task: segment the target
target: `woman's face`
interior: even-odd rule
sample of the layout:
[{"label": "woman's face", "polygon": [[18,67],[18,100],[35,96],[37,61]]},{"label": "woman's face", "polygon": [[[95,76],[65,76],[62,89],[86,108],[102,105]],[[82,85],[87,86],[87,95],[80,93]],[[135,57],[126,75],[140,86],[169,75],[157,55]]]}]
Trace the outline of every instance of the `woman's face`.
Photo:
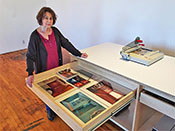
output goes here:
[{"label": "woman's face", "polygon": [[50,28],[53,24],[53,19],[52,15],[48,12],[46,12],[42,20],[42,26],[47,27],[45,28]]}]

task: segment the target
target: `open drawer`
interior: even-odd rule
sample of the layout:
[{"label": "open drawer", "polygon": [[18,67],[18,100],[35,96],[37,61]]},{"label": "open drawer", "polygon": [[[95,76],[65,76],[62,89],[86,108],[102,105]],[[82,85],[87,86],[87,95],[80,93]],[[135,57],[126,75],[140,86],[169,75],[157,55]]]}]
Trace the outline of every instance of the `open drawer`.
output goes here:
[{"label": "open drawer", "polygon": [[[89,70],[86,66],[86,68],[81,67],[78,62],[73,62],[42,73],[35,75],[34,80],[33,87],[30,89],[45,103],[61,118],[74,130],[94,130],[102,124],[109,119],[119,110],[129,102],[135,97],[136,89],[131,88],[127,88],[127,87],[120,84],[119,85],[117,81],[113,82],[115,75],[113,75],[113,80],[110,80],[110,77],[102,76],[94,70]],[[101,70],[106,72],[105,69]],[[121,84],[121,78],[120,81]]]},{"label": "open drawer", "polygon": [[144,91],[141,92],[140,101],[142,103],[162,113],[174,119],[175,119],[175,101],[171,101],[166,99],[166,98],[159,96],[149,92],[149,91],[144,90]]}]

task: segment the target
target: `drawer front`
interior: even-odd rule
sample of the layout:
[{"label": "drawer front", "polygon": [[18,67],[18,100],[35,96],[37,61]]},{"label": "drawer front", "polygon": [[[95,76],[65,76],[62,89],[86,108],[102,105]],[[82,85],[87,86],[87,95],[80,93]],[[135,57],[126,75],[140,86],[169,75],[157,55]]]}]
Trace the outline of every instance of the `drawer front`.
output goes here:
[{"label": "drawer front", "polygon": [[[132,100],[135,96],[135,94],[136,90],[132,91],[123,97],[121,99],[111,106],[107,108],[106,109],[103,113],[97,116],[97,117],[86,123],[85,124],[83,123],[79,120],[75,118],[75,116],[69,112],[68,112],[63,108],[58,105],[57,100],[53,99],[52,99],[41,90],[40,91],[40,87],[34,84],[33,88],[30,88],[34,93],[56,113],[62,119],[74,130],[94,130],[104,123],[109,119],[119,110],[126,104]],[[58,99],[60,99],[59,97]]]},{"label": "drawer front", "polygon": [[114,114],[124,106],[126,105],[124,104],[129,104],[127,103],[132,101],[132,99],[134,99],[136,91],[135,89],[134,91],[133,91],[129,93],[118,101],[113,105],[107,109],[104,113],[99,116],[98,118],[84,126],[83,130],[93,130],[97,128],[112,117]]},{"label": "drawer front", "polygon": [[175,119],[175,104],[173,102],[169,103],[160,99],[159,99],[156,97],[150,95],[144,92],[142,92],[140,98],[140,102],[160,112],[174,119]]}]

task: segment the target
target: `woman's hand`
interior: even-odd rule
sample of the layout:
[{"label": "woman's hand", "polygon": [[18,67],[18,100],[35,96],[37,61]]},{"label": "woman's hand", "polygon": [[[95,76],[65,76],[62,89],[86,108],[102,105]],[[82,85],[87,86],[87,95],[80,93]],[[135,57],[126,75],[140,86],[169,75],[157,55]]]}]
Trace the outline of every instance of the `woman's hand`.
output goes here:
[{"label": "woman's hand", "polygon": [[82,53],[81,57],[83,58],[87,58],[88,57],[87,53]]},{"label": "woman's hand", "polygon": [[29,87],[32,87],[32,84],[34,80],[34,76],[32,75],[28,76],[28,77],[26,81],[26,82]]}]

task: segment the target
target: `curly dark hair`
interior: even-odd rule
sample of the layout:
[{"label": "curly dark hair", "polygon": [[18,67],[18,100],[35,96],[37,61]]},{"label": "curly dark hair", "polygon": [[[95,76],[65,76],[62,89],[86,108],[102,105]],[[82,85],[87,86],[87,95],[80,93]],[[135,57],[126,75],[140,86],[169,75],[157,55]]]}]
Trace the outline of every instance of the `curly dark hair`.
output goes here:
[{"label": "curly dark hair", "polygon": [[49,7],[42,7],[38,13],[36,17],[37,20],[39,25],[42,25],[42,20],[46,12],[48,12],[52,15],[53,19],[53,26],[55,23],[57,18],[55,12]]}]

